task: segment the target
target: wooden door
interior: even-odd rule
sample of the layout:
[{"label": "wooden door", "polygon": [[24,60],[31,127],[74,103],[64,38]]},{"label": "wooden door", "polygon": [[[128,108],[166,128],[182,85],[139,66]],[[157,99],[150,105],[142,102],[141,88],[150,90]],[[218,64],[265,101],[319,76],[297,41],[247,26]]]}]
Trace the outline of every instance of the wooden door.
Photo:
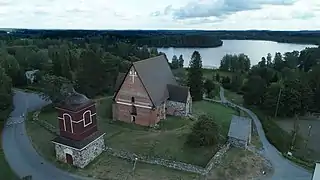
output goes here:
[{"label": "wooden door", "polygon": [[72,155],[68,154],[66,154],[66,159],[68,164],[73,165],[73,160]]}]

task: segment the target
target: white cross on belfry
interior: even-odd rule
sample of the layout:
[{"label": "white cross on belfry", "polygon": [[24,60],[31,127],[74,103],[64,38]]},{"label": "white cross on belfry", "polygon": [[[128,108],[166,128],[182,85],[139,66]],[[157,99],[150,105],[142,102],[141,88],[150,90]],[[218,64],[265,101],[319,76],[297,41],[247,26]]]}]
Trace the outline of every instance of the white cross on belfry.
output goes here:
[{"label": "white cross on belfry", "polygon": [[135,71],[133,70],[131,70],[130,73],[129,77],[130,75],[132,78],[132,82],[134,83],[135,76],[136,78],[137,76],[137,75]]}]

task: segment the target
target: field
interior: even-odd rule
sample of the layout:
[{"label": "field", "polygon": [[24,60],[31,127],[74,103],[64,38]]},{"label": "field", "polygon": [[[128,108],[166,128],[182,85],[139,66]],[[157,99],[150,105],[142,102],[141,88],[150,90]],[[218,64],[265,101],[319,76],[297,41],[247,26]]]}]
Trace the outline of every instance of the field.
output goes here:
[{"label": "field", "polygon": [[[111,113],[110,109],[111,105],[111,98],[106,98],[97,101],[98,126],[101,131],[106,132],[105,141],[108,146],[117,149],[133,152],[139,154],[190,163],[204,167],[218,149],[217,146],[197,148],[191,148],[185,145],[186,136],[189,133],[194,122],[191,119],[168,116],[166,120],[160,122],[158,128],[148,128],[136,125],[110,120]],[[117,174],[122,177],[127,173],[131,174],[132,162],[128,162],[124,160],[108,156],[107,154],[103,154],[86,169],[80,171],[69,167],[66,168],[77,173],[92,174],[89,176],[106,177],[109,171],[109,176],[114,177],[110,174]],[[225,107],[219,104],[202,101],[193,103],[193,112],[197,115],[205,113],[214,116],[218,123],[222,128],[222,133],[226,138],[232,114],[237,114],[234,110]],[[55,136],[34,122],[27,121],[27,131],[32,140],[35,147],[42,155],[51,161],[55,162],[54,149],[51,141]],[[146,179],[159,173],[159,179],[190,179],[196,179],[196,175],[179,171],[172,170],[164,167],[146,164],[139,164],[140,167],[134,175],[135,178],[139,176],[139,179]],[[48,107],[40,113],[39,118],[57,127],[57,114],[52,108]],[[57,165],[64,168],[67,166],[56,162]],[[43,134],[40,139],[39,133]],[[118,162],[113,164],[113,161]]]},{"label": "field", "polygon": [[[235,148],[231,148],[222,159],[223,162],[215,169],[212,170],[208,175],[207,180],[232,180],[255,179],[259,179],[263,176],[271,175],[272,169],[265,160],[265,159],[260,156],[249,151],[239,149]],[[262,174],[263,171],[265,171],[265,175]]]},{"label": "field", "polygon": [[[294,151],[294,155],[301,158],[314,161],[319,161],[320,159],[320,148],[319,139],[320,133],[318,130],[320,127],[320,120],[315,118],[314,119],[310,118],[303,118],[301,116],[297,122],[299,125],[298,134],[300,138],[295,144],[296,150]],[[291,134],[294,129],[294,123],[295,119],[293,118],[291,119],[279,119],[276,121],[279,126],[287,132]]]}]

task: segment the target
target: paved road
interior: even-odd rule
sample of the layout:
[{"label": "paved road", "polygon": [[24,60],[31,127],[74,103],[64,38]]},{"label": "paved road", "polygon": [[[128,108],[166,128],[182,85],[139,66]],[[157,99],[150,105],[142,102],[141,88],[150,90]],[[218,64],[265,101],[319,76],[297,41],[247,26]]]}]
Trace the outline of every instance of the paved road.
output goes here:
[{"label": "paved road", "polygon": [[33,180],[68,180],[85,179],[80,177],[79,177],[63,171],[57,168],[53,165],[47,162],[36,152],[31,143],[26,133],[24,119],[21,115],[26,114],[27,108],[29,112],[30,111],[36,110],[49,103],[50,102],[43,101],[37,94],[21,92],[22,91],[16,91],[13,99],[15,108],[10,117],[3,131],[2,138],[2,145],[5,155],[6,159],[11,167],[19,177],[23,177],[28,175],[32,175]]},{"label": "paved road", "polygon": [[237,107],[246,112],[250,115],[254,122],[257,128],[258,133],[261,141],[263,145],[264,150],[262,153],[272,164],[274,168],[274,173],[271,178],[273,180],[311,180],[312,178],[312,174],[303,168],[295,164],[283,157],[280,153],[274,146],[270,144],[266,137],[264,132],[260,121],[256,115],[251,111],[250,110],[232,103],[232,102],[228,101],[224,96],[224,90],[221,86],[220,91],[220,97],[222,102],[227,102],[232,104]]}]

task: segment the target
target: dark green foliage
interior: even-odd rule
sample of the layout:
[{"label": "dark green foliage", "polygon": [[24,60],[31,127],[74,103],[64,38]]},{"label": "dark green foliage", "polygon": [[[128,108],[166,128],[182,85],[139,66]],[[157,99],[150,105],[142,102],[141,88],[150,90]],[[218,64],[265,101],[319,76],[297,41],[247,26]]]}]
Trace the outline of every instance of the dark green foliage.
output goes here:
[{"label": "dark green foliage", "polygon": [[[5,72],[4,67],[3,69],[0,65],[0,80],[1,84],[0,89],[0,121],[4,121],[7,117],[7,115],[10,111],[8,113],[7,110],[10,110],[12,106],[12,96],[13,94],[11,89],[12,87],[11,79],[10,78]],[[7,112],[5,113],[3,114],[2,112]]]},{"label": "dark green foliage", "polygon": [[190,88],[190,92],[193,100],[198,101],[198,100],[202,100],[203,96],[203,81],[202,62],[201,57],[199,52],[197,51],[195,51],[192,55],[190,63],[188,70],[188,85]]},{"label": "dark green foliage", "polygon": [[207,95],[208,93],[208,95],[214,90],[215,86],[215,85],[212,80],[208,79],[206,79],[204,84],[204,88],[206,92]]},{"label": "dark green foliage", "polygon": [[225,71],[238,72],[245,72],[249,70],[250,68],[250,60],[248,56],[244,54],[235,55],[227,54],[222,58],[222,59],[220,63],[220,68],[218,68]]},{"label": "dark green foliage", "polygon": [[42,91],[42,97],[46,100],[51,100],[54,104],[59,103],[64,100],[67,95],[66,93],[68,93],[63,89],[69,86],[72,86],[71,82],[67,79],[63,77],[52,75],[45,75],[40,82],[40,86]]},{"label": "dark green foliage", "polygon": [[264,80],[259,76],[251,76],[245,84],[244,87],[244,94],[243,99],[244,97],[244,102],[249,105],[259,105],[263,103],[263,96],[265,92],[266,86],[266,84]]},{"label": "dark green foliage", "polygon": [[231,90],[235,92],[238,92],[241,88],[243,84],[243,76],[242,78],[241,74],[235,74],[232,76],[231,83]]},{"label": "dark green foliage", "polygon": [[166,35],[164,36],[153,36],[155,37],[137,39],[136,42],[139,46],[147,45],[151,47],[217,47],[222,46],[223,42],[219,39],[214,36],[198,35],[182,35],[184,36],[178,35]]},{"label": "dark green foliage", "polygon": [[205,115],[201,115],[198,119],[198,120],[194,125],[192,129],[192,132],[188,135],[187,139],[186,144],[192,147],[210,146],[219,143],[219,128],[217,124],[215,122],[214,117]]},{"label": "dark green foliage", "polygon": [[215,81],[218,82],[220,82],[220,77],[219,73],[216,73],[215,77]]},{"label": "dark green foliage", "polygon": [[172,58],[171,64],[171,68],[174,69],[180,68],[179,67],[179,61],[176,55],[175,54]]},{"label": "dark green foliage", "polygon": [[230,89],[231,87],[231,81],[229,77],[227,75],[226,77],[222,77],[222,82],[221,80],[222,86],[226,89]]},{"label": "dark green foliage", "polygon": [[184,62],[183,55],[180,55],[178,60],[179,64],[178,62],[179,65],[179,68],[183,68]]}]

